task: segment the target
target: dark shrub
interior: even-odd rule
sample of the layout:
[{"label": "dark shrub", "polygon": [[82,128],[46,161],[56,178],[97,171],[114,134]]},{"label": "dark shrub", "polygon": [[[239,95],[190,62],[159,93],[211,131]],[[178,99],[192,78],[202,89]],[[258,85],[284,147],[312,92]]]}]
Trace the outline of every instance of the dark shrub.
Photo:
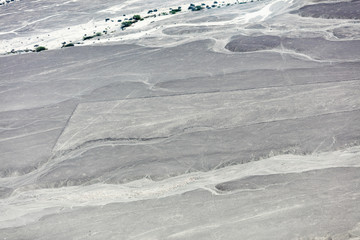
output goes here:
[{"label": "dark shrub", "polygon": [[63,47],[74,47],[74,44],[72,43],[67,44],[63,45]]},{"label": "dark shrub", "polygon": [[172,14],[176,14],[176,13],[181,11],[181,7],[178,7],[178,9],[173,9],[168,13]]},{"label": "dark shrub", "polygon": [[134,20],[139,21],[141,18],[141,16],[139,15],[134,15],[133,18]]},{"label": "dark shrub", "polygon": [[123,28],[124,27],[128,27],[132,25],[132,22],[130,21],[126,21],[122,23]]},{"label": "dark shrub", "polygon": [[47,48],[42,46],[40,46],[36,48],[35,51],[38,52],[44,51],[48,49]]},{"label": "dark shrub", "polygon": [[122,22],[121,30],[122,29],[123,29],[132,25],[134,23],[131,21],[126,21]]},{"label": "dark shrub", "polygon": [[84,36],[83,39],[84,41],[87,40],[94,38],[94,36]]}]

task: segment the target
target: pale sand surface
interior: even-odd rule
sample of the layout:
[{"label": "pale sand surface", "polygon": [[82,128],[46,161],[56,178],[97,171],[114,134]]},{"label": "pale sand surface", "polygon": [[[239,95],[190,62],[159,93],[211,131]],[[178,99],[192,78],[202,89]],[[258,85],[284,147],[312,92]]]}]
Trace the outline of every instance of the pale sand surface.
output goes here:
[{"label": "pale sand surface", "polygon": [[[0,184],[0,239],[191,239],[358,240],[360,235],[360,124],[360,50],[358,1],[265,0],[242,3],[219,1],[216,7],[195,12],[186,10],[190,3],[214,5],[213,1],[109,1],[28,1],[10,1],[0,8],[0,39]],[[158,9],[157,14],[182,6],[181,13],[147,18],[122,31],[120,20],[138,14],[145,17],[149,9]],[[34,45],[46,46],[49,50],[38,53],[16,52],[27,48],[34,49]],[[90,35],[104,30],[109,33],[83,42],[84,34]],[[62,42],[75,42],[75,47],[61,49]],[[16,53],[7,54],[12,48]]]}]

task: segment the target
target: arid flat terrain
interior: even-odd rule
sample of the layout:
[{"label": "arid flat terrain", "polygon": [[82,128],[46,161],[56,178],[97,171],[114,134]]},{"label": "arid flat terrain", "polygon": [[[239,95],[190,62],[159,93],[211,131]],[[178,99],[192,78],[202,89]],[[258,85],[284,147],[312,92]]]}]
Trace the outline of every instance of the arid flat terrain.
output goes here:
[{"label": "arid flat terrain", "polygon": [[108,0],[99,1],[77,0],[16,0],[0,2],[0,173],[0,240],[95,239],[164,240],[169,239],[330,240],[360,240],[360,1],[263,0],[255,1],[218,1],[190,2],[183,0],[168,1]]}]

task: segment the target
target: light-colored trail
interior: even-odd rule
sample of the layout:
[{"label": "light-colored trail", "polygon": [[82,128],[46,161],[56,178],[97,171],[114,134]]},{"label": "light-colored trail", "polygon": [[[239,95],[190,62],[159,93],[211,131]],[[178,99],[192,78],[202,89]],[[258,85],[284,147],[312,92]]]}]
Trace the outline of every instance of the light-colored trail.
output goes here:
[{"label": "light-colored trail", "polygon": [[50,189],[39,189],[33,190],[19,189],[14,192],[10,197],[0,200],[0,210],[3,214],[0,215],[0,228],[13,227],[32,222],[47,214],[56,212],[62,209],[86,206],[102,206],[110,203],[127,202],[158,198],[162,198],[179,194],[198,189],[206,189],[216,195],[221,193],[216,190],[215,185],[232,180],[245,178],[250,176],[293,173],[298,173],[313,170],[342,167],[360,167],[360,146],[356,146],[344,150],[332,152],[327,152],[303,156],[295,155],[281,155],[262,160],[239,165],[225,167],[207,172],[194,172],[167,179],[160,181],[153,181],[147,178],[123,184],[106,184],[102,183],[85,186],[75,186]]}]

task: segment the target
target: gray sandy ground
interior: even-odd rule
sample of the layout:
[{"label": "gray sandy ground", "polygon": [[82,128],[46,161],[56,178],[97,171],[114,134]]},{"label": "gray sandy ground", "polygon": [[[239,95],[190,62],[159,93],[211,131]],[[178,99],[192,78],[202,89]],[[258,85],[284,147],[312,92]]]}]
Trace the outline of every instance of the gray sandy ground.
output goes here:
[{"label": "gray sandy ground", "polygon": [[256,36],[252,37],[248,36],[238,36],[234,37],[226,46],[226,50],[227,49],[234,52],[249,52],[261,50],[273,49],[279,46],[281,42],[281,41],[280,37],[276,36]]},{"label": "gray sandy ground", "polygon": [[[157,20],[152,24],[115,33],[111,37],[124,37],[123,41],[25,54],[0,56],[0,228],[0,239],[285,239],[360,239],[359,189],[360,137],[360,29],[357,20],[358,1],[335,2],[285,1],[268,0],[194,12],[186,12]],[[1,27],[1,39],[12,39],[14,34],[33,36],[44,29],[53,29],[89,21],[89,12],[97,19],[118,16],[100,11],[116,4],[110,1],[92,3],[51,1],[46,3],[18,1],[0,8],[0,20],[9,23]],[[128,5],[126,13],[170,4],[163,2],[151,1],[145,4],[135,1],[115,3]],[[22,18],[29,22],[39,21],[23,28]],[[149,34],[134,38],[128,37],[143,31]],[[44,9],[36,16],[31,10]],[[261,10],[268,8],[270,15]],[[49,21],[40,20],[50,16]]]},{"label": "gray sandy ground", "polygon": [[204,190],[198,190],[172,197],[127,203],[110,204],[101,208],[91,207],[74,210],[42,218],[36,223],[13,229],[6,229],[1,232],[5,239],[11,239],[16,236],[20,239],[47,239],[47,235],[54,239],[67,239],[71,238],[84,239],[185,239],[236,239],[240,237],[250,239],[355,239],[360,229],[356,227],[360,209],[354,207],[359,201],[359,192],[354,191],[354,186],[359,186],[359,168],[332,168],[292,174],[257,176],[215,186],[222,192],[218,195],[214,195]]},{"label": "gray sandy ground", "polygon": [[360,17],[360,2],[357,0],[353,0],[351,1],[332,3],[321,3],[313,5],[305,6],[299,9],[299,13],[300,15],[305,17],[326,18],[349,19],[359,19]]}]

